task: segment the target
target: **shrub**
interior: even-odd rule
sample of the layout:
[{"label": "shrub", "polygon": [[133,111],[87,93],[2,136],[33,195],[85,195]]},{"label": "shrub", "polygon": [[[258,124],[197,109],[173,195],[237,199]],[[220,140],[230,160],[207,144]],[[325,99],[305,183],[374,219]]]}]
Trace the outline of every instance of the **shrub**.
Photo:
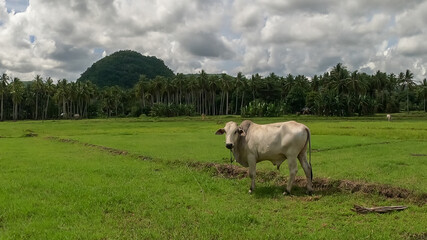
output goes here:
[{"label": "shrub", "polygon": [[282,103],[267,103],[260,101],[256,100],[251,102],[246,106],[242,109],[241,117],[275,117],[280,116],[283,114],[285,105]]},{"label": "shrub", "polygon": [[154,104],[152,108],[151,107],[150,115],[154,117],[166,117],[187,116],[193,116],[196,114],[196,110],[194,105],[190,105],[182,104],[181,105],[177,104],[173,104],[169,105],[165,104]]}]

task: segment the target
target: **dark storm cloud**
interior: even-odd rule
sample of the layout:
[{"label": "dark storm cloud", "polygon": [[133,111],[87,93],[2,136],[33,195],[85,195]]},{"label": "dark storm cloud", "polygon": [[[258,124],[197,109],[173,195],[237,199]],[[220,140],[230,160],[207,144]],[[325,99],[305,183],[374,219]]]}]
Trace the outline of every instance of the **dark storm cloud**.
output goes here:
[{"label": "dark storm cloud", "polygon": [[63,70],[72,72],[79,71],[85,67],[91,64],[91,60],[92,55],[89,49],[77,48],[71,45],[66,45],[58,43],[54,52],[50,54],[50,58],[60,63],[61,67]]},{"label": "dark storm cloud", "polygon": [[261,2],[271,10],[286,13],[294,13],[297,11],[307,12],[322,13],[327,13],[330,6],[336,3],[332,0],[319,1],[317,0],[289,0],[285,1],[279,0],[262,0]]},{"label": "dark storm cloud", "polygon": [[208,32],[189,32],[183,34],[180,38],[180,43],[184,48],[186,50],[192,54],[196,56],[205,57],[209,57],[229,59],[233,57],[234,55],[233,51],[226,46],[214,33]]}]

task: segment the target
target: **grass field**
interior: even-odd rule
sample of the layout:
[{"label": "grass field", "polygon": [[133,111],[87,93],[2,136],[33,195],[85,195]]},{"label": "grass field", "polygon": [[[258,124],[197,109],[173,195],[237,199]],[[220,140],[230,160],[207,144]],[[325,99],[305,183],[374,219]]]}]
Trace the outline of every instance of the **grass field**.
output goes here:
[{"label": "grass field", "polygon": [[[333,184],[316,191],[313,196],[306,196],[304,186],[295,186],[293,196],[282,196],[288,174],[287,167],[282,167],[279,175],[269,161],[258,165],[257,190],[251,195],[247,194],[250,182],[248,178],[237,177],[215,169],[212,162],[229,168],[229,153],[224,146],[224,137],[213,134],[229,120],[242,121],[239,117],[216,117],[203,121],[199,118],[140,119],[105,119],[70,121],[40,121],[0,122],[0,239],[233,239],[427,239],[427,115],[423,114],[396,115],[393,122],[386,122],[384,116],[361,118],[321,118],[309,116],[252,119],[259,123],[294,120],[304,123],[312,130],[312,162],[315,182],[340,181],[358,185],[348,190]],[[410,207],[403,211],[384,214],[358,214],[350,210],[354,204],[370,207],[375,206],[404,205]],[[399,196],[364,190],[370,186],[379,186],[389,191],[406,193]],[[304,176],[300,165],[298,176]],[[236,171],[244,171],[235,164]]]}]

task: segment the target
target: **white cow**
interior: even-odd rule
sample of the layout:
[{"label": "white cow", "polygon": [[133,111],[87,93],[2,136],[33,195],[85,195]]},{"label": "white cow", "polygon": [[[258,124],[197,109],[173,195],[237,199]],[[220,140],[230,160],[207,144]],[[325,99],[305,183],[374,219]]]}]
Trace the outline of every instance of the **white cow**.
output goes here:
[{"label": "white cow", "polygon": [[388,121],[392,121],[392,117],[391,114],[387,114],[386,116]]},{"label": "white cow", "polygon": [[[226,147],[232,151],[236,161],[245,167],[249,167],[249,175],[251,179],[251,186],[249,192],[250,194],[255,188],[256,163],[266,160],[270,161],[279,168],[283,161],[287,159],[290,173],[289,180],[286,190],[283,194],[290,193],[298,169],[297,162],[298,158],[307,178],[307,188],[308,194],[312,194],[312,179],[311,156],[311,137],[310,130],[303,124],[292,121],[260,125],[248,120],[244,120],[239,126],[233,121],[227,123],[224,128],[217,130],[216,134],[219,135],[226,133]],[[307,162],[307,144],[309,148],[310,163]]]}]

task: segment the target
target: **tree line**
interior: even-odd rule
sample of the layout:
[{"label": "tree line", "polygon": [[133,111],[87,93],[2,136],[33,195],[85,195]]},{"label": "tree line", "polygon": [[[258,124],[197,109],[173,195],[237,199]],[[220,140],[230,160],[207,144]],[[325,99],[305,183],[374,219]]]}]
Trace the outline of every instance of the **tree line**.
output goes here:
[{"label": "tree line", "polygon": [[55,82],[49,77],[45,79],[38,74],[31,82],[23,82],[18,78],[13,78],[4,73],[0,77],[0,89],[1,99],[0,120],[71,118],[77,116],[84,118],[139,116],[143,114],[154,116],[204,115],[223,115],[236,114],[244,116],[279,116],[285,114],[294,114],[302,111],[324,116],[364,116],[379,113],[389,113],[402,111],[419,110],[426,111],[427,87],[426,79],[417,84],[411,71],[407,70],[397,75],[378,71],[371,75],[355,71],[351,72],[339,62],[330,72],[308,78],[302,75],[289,75],[282,77],[272,73],[264,78],[258,74],[247,77],[240,73],[235,76],[224,74],[208,74],[203,70],[198,74],[177,74],[172,77],[158,76],[151,80],[142,74],[133,88],[125,89],[115,86],[99,88],[90,81],[71,82],[64,79]]}]

